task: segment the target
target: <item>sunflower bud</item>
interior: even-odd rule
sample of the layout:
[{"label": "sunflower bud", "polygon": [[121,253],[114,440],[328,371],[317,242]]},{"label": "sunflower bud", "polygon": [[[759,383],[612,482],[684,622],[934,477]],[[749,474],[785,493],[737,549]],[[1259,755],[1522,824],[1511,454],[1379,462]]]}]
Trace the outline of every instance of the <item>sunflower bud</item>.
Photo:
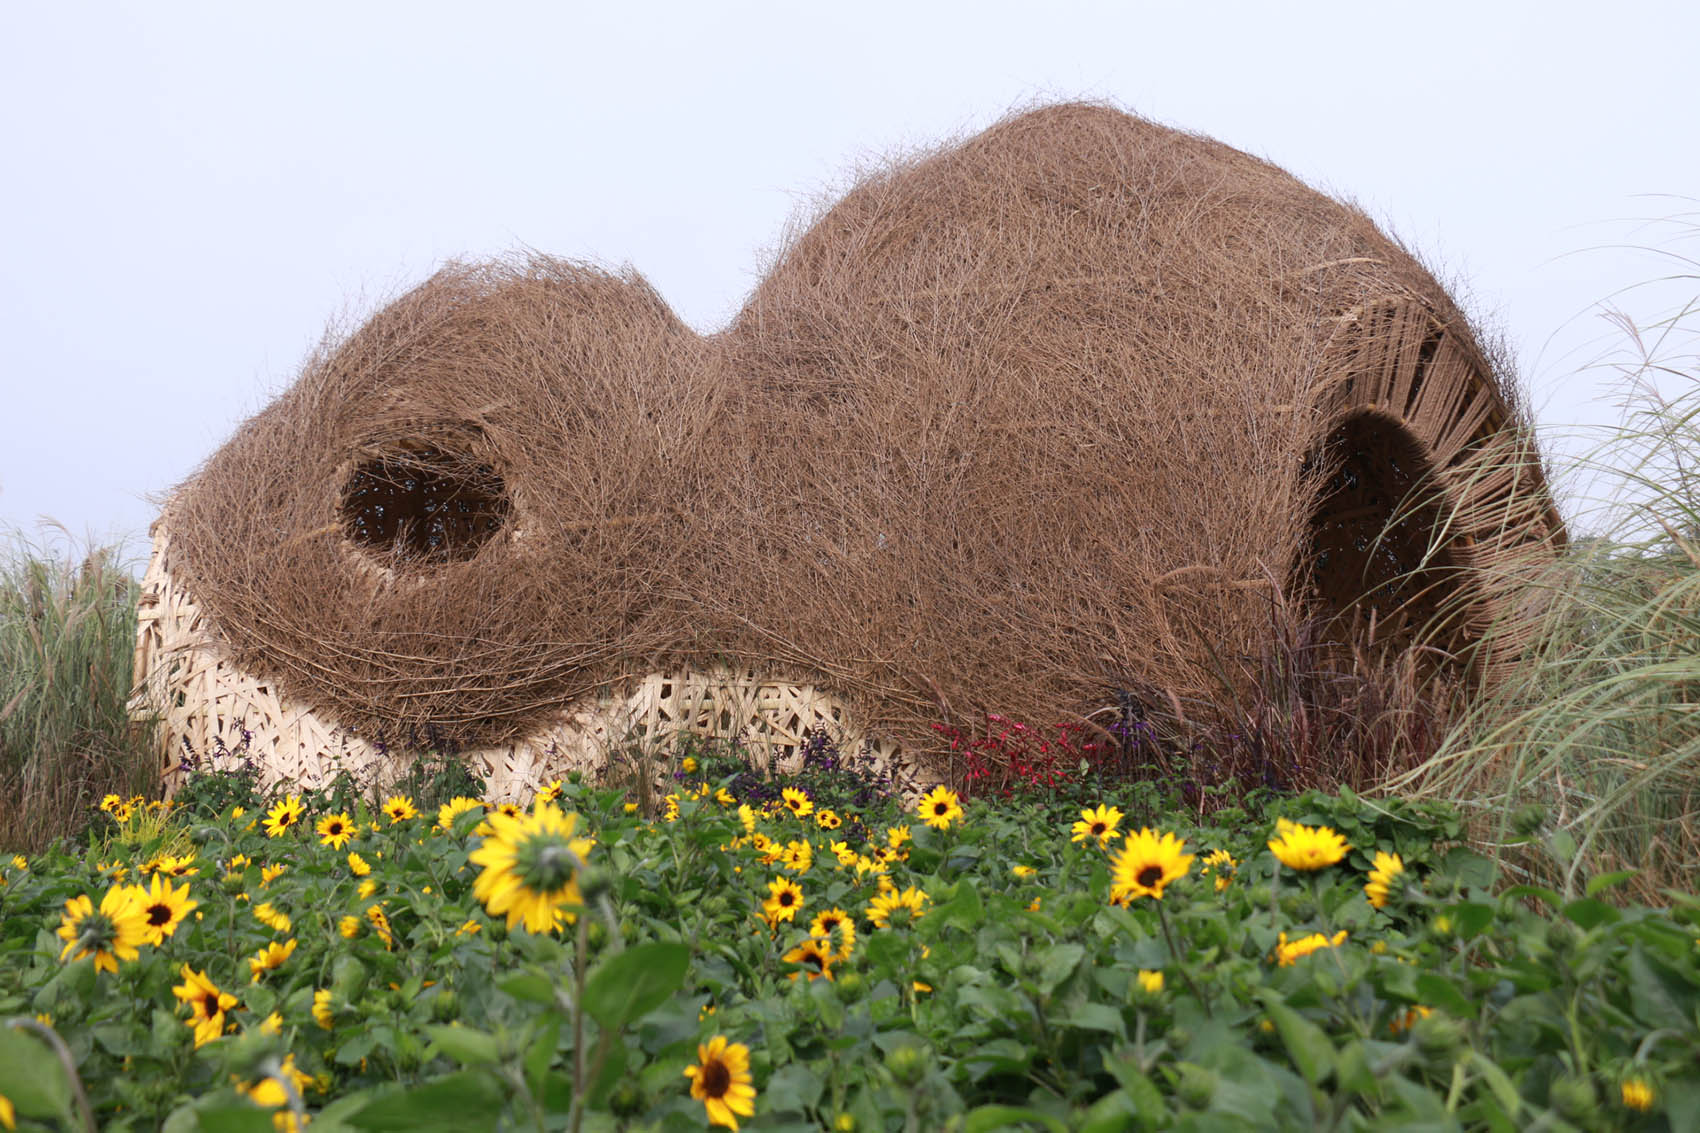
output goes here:
[{"label": "sunflower bud", "polygon": [[1554,1079],[1549,1088],[1549,1103],[1558,1114],[1569,1122],[1586,1127],[1591,1126],[1597,1117],[1598,1097],[1590,1080],[1585,1077],[1567,1075]]},{"label": "sunflower bud", "polygon": [[1450,1062],[1465,1039],[1463,1025],[1456,1020],[1436,1012],[1417,1020],[1411,1030],[1412,1040],[1421,1054],[1433,1062]]},{"label": "sunflower bud", "polygon": [[859,1000],[866,991],[866,978],[858,971],[847,971],[839,975],[836,980],[836,990],[841,1001],[845,1003],[853,1003]]},{"label": "sunflower bud", "polygon": [[1183,1103],[1190,1108],[1200,1110],[1208,1108],[1214,1097],[1218,1081],[1216,1073],[1210,1069],[1191,1063],[1181,1063],[1178,1068],[1180,1073],[1175,1093]]},{"label": "sunflower bud", "polygon": [[904,1086],[913,1087],[920,1081],[926,1071],[926,1054],[920,1047],[912,1044],[905,1044],[895,1047],[887,1053],[885,1060],[886,1069],[891,1073],[895,1081]]},{"label": "sunflower bud", "polygon": [[647,1106],[647,1100],[641,1087],[632,1077],[625,1077],[609,1097],[608,1102],[610,1109],[616,1116],[628,1119],[642,1113]]}]

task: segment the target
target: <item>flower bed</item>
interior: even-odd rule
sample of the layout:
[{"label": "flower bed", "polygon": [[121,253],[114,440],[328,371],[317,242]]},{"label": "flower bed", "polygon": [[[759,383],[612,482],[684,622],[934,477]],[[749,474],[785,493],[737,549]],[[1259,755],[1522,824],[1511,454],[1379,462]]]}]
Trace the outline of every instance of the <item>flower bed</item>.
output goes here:
[{"label": "flower bed", "polygon": [[905,814],[889,803],[860,808],[795,786],[754,807],[730,793],[736,778],[691,776],[647,818],[615,794],[557,783],[525,811],[460,799],[429,809],[404,796],[348,808],[289,797],[209,816],[107,800],[109,830],[82,856],[53,852],[0,869],[0,1126],[202,1129],[345,1128],[822,1129],[1463,1128],[1694,1128],[1700,1120],[1698,901],[1673,893],[1671,909],[1615,906],[1601,895],[1623,876],[1597,877],[1576,895],[1502,884],[1488,861],[1456,845],[1457,819],[1445,808],[1322,795],[1220,808],[1202,824],[1177,822],[1146,795],[1076,804],[963,801],[941,788]]}]

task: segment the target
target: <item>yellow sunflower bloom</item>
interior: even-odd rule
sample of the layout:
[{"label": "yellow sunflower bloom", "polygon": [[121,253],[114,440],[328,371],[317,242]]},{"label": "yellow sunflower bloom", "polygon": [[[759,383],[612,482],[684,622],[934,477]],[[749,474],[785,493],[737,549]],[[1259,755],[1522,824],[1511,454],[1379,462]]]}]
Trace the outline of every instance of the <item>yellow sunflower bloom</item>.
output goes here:
[{"label": "yellow sunflower bloom", "polygon": [[387,951],[392,950],[394,941],[393,934],[387,915],[380,904],[373,904],[365,910],[366,918],[372,925],[374,930],[383,941]]},{"label": "yellow sunflower bloom", "polygon": [[330,989],[316,989],[314,994],[311,1013],[316,1024],[321,1028],[328,1031],[334,1029],[334,1010],[332,1006],[332,993]]},{"label": "yellow sunflower bloom", "polygon": [[693,1098],[704,1102],[709,1122],[738,1130],[737,1116],[753,1117],[756,1093],[749,1067],[749,1049],[743,1043],[729,1043],[725,1035],[715,1035],[709,1043],[698,1046],[698,1064],[685,1069],[684,1074],[691,1079],[690,1093]]},{"label": "yellow sunflower bloom", "polygon": [[298,795],[289,795],[268,810],[262,826],[267,836],[273,838],[281,836],[302,820],[305,814],[304,807]]},{"label": "yellow sunflower bloom", "polygon": [[16,1130],[16,1118],[15,1107],[11,1100],[4,1094],[0,1092],[0,1125],[9,1130]]},{"label": "yellow sunflower bloom", "polygon": [[1655,1098],[1653,1087],[1644,1077],[1628,1077],[1621,1083],[1620,1092],[1623,1105],[1628,1108],[1640,1112],[1646,1112],[1652,1109]]},{"label": "yellow sunflower bloom", "polygon": [[483,809],[484,804],[479,800],[463,796],[457,796],[439,807],[436,825],[444,830],[451,830],[456,819],[462,815]]},{"label": "yellow sunflower bloom", "polygon": [[1184,852],[1184,841],[1171,833],[1160,834],[1143,826],[1138,833],[1128,835],[1114,861],[1110,903],[1124,905],[1133,900],[1145,897],[1161,900],[1165,886],[1186,875],[1195,856]]},{"label": "yellow sunflower bloom", "polygon": [[962,818],[963,813],[958,796],[944,785],[939,785],[921,799],[917,807],[917,814],[927,826],[941,830],[948,829],[952,822]]},{"label": "yellow sunflower bloom", "polygon": [[782,789],[781,800],[783,804],[794,816],[799,818],[807,816],[813,811],[813,804],[804,790],[787,787]]},{"label": "yellow sunflower bloom", "polygon": [[103,896],[98,910],[86,894],[66,901],[64,916],[55,934],[67,942],[61,952],[61,960],[79,960],[87,956],[93,956],[96,969],[116,973],[120,963],[138,959],[138,947],[147,941],[147,923],[145,914],[135,898],[140,888],[112,885]]},{"label": "yellow sunflower bloom", "polygon": [[236,997],[221,991],[204,972],[196,973],[185,963],[180,970],[185,983],[172,987],[173,994],[191,1008],[191,1016],[186,1022],[194,1031],[196,1048],[217,1039],[224,1033],[226,1012],[238,1005]]},{"label": "yellow sunflower bloom", "polygon": [[835,811],[828,809],[822,809],[815,814],[816,823],[822,829],[829,831],[839,829],[842,824],[842,820]]},{"label": "yellow sunflower bloom", "polygon": [[347,813],[337,813],[322,817],[317,823],[315,829],[320,838],[321,844],[335,850],[341,850],[357,833],[356,825]]},{"label": "yellow sunflower bloom", "polygon": [[297,944],[296,940],[291,939],[283,943],[272,942],[257,952],[248,962],[251,973],[251,982],[257,983],[265,973],[281,967],[293,953]]},{"label": "yellow sunflower bloom", "polygon": [[545,786],[535,794],[533,802],[540,801],[552,803],[558,802],[564,790],[564,780],[557,778]]},{"label": "yellow sunflower bloom", "polygon": [[824,937],[812,937],[788,951],[782,956],[783,962],[801,965],[803,971],[789,973],[789,977],[793,982],[801,975],[806,974],[810,982],[821,977],[833,981],[831,968],[837,957],[831,941]]},{"label": "yellow sunflower bloom", "polygon": [[386,799],[381,809],[392,825],[417,817],[418,813],[412,800],[406,796],[397,795]]},{"label": "yellow sunflower bloom", "polygon": [[1145,995],[1152,996],[1159,995],[1164,989],[1165,984],[1163,972],[1159,970],[1142,970],[1137,971],[1137,981],[1141,990]]},{"label": "yellow sunflower bloom", "polygon": [[538,803],[531,815],[518,818],[493,813],[487,820],[492,832],[468,858],[471,863],[484,868],[474,883],[474,894],[492,917],[506,916],[509,931],[523,923],[528,931],[537,934],[556,931],[564,921],[571,923],[583,901],[578,882],[579,871],[592,849],[593,840],[573,837],[579,815],[562,812],[549,803]]},{"label": "yellow sunflower bloom", "polygon": [[1072,825],[1072,841],[1079,843],[1095,838],[1100,845],[1106,845],[1115,838],[1119,824],[1124,816],[1118,808],[1101,805],[1094,809],[1081,809],[1081,819]]},{"label": "yellow sunflower bloom", "polygon": [[1345,941],[1348,932],[1340,930],[1331,938],[1319,933],[1313,933],[1308,936],[1289,942],[1284,932],[1279,933],[1276,951],[1276,959],[1279,966],[1293,966],[1301,958],[1321,949],[1337,947]]},{"label": "yellow sunflower bloom", "polygon": [[811,921],[809,930],[812,937],[831,939],[835,938],[839,941],[837,955],[840,960],[847,960],[853,952],[856,937],[853,919],[845,910],[836,907],[816,915]]},{"label": "yellow sunflower bloom", "polygon": [[1339,833],[1328,827],[1307,827],[1282,818],[1277,820],[1277,838],[1268,841],[1268,847],[1281,863],[1291,869],[1307,872],[1323,869],[1338,863],[1351,848]]},{"label": "yellow sunflower bloom", "polygon": [[900,891],[893,886],[877,894],[870,903],[866,911],[867,918],[878,928],[888,927],[894,914],[901,913],[906,914],[902,919],[910,924],[925,915],[929,898],[924,891],[916,887],[910,887]]},{"label": "yellow sunflower bloom", "polygon": [[763,904],[763,913],[770,926],[775,926],[782,921],[791,921],[802,907],[805,899],[802,889],[788,878],[781,876],[768,883],[769,895]]},{"label": "yellow sunflower bloom", "polygon": [[1374,865],[1365,888],[1366,897],[1375,908],[1384,908],[1393,890],[1402,884],[1404,865],[1399,855],[1377,851],[1374,857]]},{"label": "yellow sunflower bloom", "polygon": [[174,891],[169,880],[155,873],[149,887],[133,886],[137,905],[145,920],[145,938],[147,943],[157,946],[162,945],[166,937],[173,935],[180,923],[199,903],[188,898],[189,887],[187,882]]},{"label": "yellow sunflower bloom", "polygon": [[350,852],[347,856],[347,863],[352,874],[358,878],[363,878],[369,875],[371,871],[370,865],[359,854]]}]

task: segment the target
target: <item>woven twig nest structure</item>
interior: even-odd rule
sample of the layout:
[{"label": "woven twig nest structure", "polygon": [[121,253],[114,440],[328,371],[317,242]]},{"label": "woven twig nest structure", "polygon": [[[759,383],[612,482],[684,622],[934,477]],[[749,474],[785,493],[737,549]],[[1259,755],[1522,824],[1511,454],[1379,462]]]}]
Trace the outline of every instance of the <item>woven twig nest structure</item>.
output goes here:
[{"label": "woven twig nest structure", "polygon": [[1136,687],[1192,704],[1220,690],[1223,660],[1257,652],[1278,593],[1336,617],[1342,631],[1470,645],[1496,620],[1489,669],[1516,651],[1520,587],[1562,535],[1519,407],[1457,308],[1426,270],[1358,213],[1242,152],[1101,107],[1065,104],[1011,118],[967,142],[868,177],[790,242],[729,329],[704,337],[683,326],[640,278],[550,259],[447,268],[311,359],[294,387],[250,421],[170,499],[156,527],[137,657],[144,702],[164,719],[174,769],[184,757],[243,747],[273,777],[312,783],[340,765],[377,778],[400,769],[403,749],[446,744],[490,777],[492,793],[517,797],[570,768],[597,768],[621,743],[678,729],[751,734],[786,760],[809,728],[832,726],[911,785],[934,772],[935,722],[974,723],[987,712],[1044,723],[1086,718]]}]

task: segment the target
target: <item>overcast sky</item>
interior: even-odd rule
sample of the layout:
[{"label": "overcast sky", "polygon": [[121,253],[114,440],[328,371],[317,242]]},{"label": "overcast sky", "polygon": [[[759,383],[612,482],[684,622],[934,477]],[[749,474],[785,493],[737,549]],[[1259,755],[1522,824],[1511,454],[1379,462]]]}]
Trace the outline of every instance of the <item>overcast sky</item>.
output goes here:
[{"label": "overcast sky", "polygon": [[821,4],[154,3],[5,4],[0,18],[0,524],[32,531],[44,515],[95,539],[141,537],[166,492],[283,387],[334,316],[360,316],[451,258],[526,249],[638,268],[692,326],[723,326],[756,281],[787,223],[843,187],[859,163],[975,131],[1035,100],[1090,97],[1244,148],[1365,209],[1422,255],[1512,353],[1542,425],[1554,430],[1615,420],[1613,373],[1588,364],[1623,343],[1597,306],[1610,299],[1645,324],[1700,287],[1622,288],[1678,269],[1670,251],[1696,255],[1694,232],[1666,219],[1700,211],[1700,104],[1694,84],[1700,4],[1336,4]]}]

